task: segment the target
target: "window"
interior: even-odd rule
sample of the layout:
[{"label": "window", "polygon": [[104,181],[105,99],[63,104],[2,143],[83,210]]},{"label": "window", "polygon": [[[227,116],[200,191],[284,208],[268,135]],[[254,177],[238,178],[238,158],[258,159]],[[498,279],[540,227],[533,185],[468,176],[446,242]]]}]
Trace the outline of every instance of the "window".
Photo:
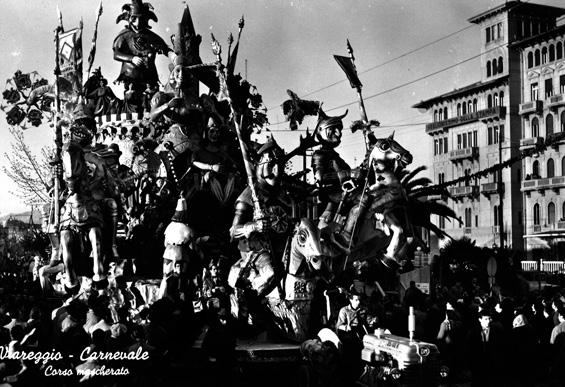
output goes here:
[{"label": "window", "polygon": [[467,135],[465,134],[463,134],[462,137],[463,142],[462,145],[463,148],[467,148],[468,147],[467,142]]},{"label": "window", "polygon": [[561,163],[562,167],[561,172],[561,176],[565,176],[565,157],[563,157]]},{"label": "window", "polygon": [[438,154],[442,154],[443,152],[443,138],[440,138],[438,141]]},{"label": "window", "polygon": [[563,55],[563,47],[562,42],[558,42],[556,46],[556,59],[562,59]]},{"label": "window", "polygon": [[493,105],[494,107],[499,106],[499,98],[498,93],[495,93],[493,96]]},{"label": "window", "polygon": [[467,114],[467,111],[466,104],[467,103],[463,102],[462,107],[462,113],[463,115]]},{"label": "window", "polygon": [[550,136],[554,131],[553,118],[553,116],[550,112],[546,117],[545,123],[546,125],[546,136]]},{"label": "window", "polygon": [[434,155],[438,155],[438,139],[435,139],[434,142]]},{"label": "window", "polygon": [[489,43],[491,40],[491,31],[490,27],[487,27],[485,31],[486,35],[486,43]]},{"label": "window", "polygon": [[478,109],[478,100],[475,98],[473,101],[473,110],[476,112]]},{"label": "window", "polygon": [[441,107],[438,112],[438,117],[439,121],[442,121],[443,119],[443,110]]},{"label": "window", "polygon": [[487,97],[487,108],[492,108],[492,97],[493,96],[489,95]]},{"label": "window", "polygon": [[531,91],[531,100],[534,101],[539,99],[539,87],[537,82],[533,82],[530,87]]},{"label": "window", "polygon": [[487,130],[487,144],[489,145],[493,144],[493,129],[492,127],[488,127]]},{"label": "window", "polygon": [[491,72],[491,62],[489,61],[487,61],[486,68],[487,77],[490,77],[492,73]]},{"label": "window", "polygon": [[502,57],[499,57],[498,60],[498,66],[497,64],[498,69],[498,73],[502,73],[503,71],[503,61]]},{"label": "window", "polygon": [[497,74],[498,72],[497,60],[495,59],[493,59],[492,62],[492,74],[493,76]]},{"label": "window", "polygon": [[443,112],[444,112],[443,115],[445,120],[449,119],[448,118],[448,111],[447,107],[444,107]]},{"label": "window", "polygon": [[478,146],[478,132],[479,131],[475,130],[473,132],[473,146]]},{"label": "window", "polygon": [[462,149],[462,138],[461,134],[458,134],[457,137],[457,149]]},{"label": "window", "polygon": [[493,214],[494,226],[498,226],[499,224],[499,207],[498,205],[494,205],[493,210]]},{"label": "window", "polygon": [[499,137],[501,140],[501,142],[504,142],[505,141],[504,124],[503,124],[499,126]]},{"label": "window", "polygon": [[547,63],[548,59],[548,52],[547,47],[543,47],[542,50],[542,64],[543,64]]},{"label": "window", "polygon": [[565,75],[560,75],[559,82],[560,88],[559,86],[560,94],[565,94]]},{"label": "window", "polygon": [[560,124],[561,132],[564,132],[565,130],[565,110],[561,113],[560,120]]},{"label": "window", "polygon": [[468,146],[470,147],[474,146],[472,136],[472,132],[468,132],[467,134],[468,142]]},{"label": "window", "polygon": [[445,182],[445,174],[443,172],[438,174],[438,183],[441,184]]},{"label": "window", "polygon": [[540,64],[540,52],[538,48],[536,51],[535,49],[534,60],[535,66],[539,66]]},{"label": "window", "polygon": [[475,227],[479,227],[478,222],[478,215],[475,215]]},{"label": "window", "polygon": [[472,227],[472,212],[470,208],[466,208],[468,209],[465,209],[465,227]]},{"label": "window", "polygon": [[532,178],[534,179],[538,179],[540,178],[539,169],[539,163],[537,160],[532,163]]},{"label": "window", "polygon": [[555,224],[555,204],[552,202],[551,201],[548,205],[548,224],[551,225]]},{"label": "window", "polygon": [[499,135],[500,137],[499,128],[498,126],[494,126],[493,129],[493,142],[494,144],[498,144],[499,142]]},{"label": "window", "polygon": [[549,158],[547,162],[547,177],[550,178],[555,176],[555,173],[554,162],[552,158]]},{"label": "window", "polygon": [[552,43],[549,47],[549,60],[550,62],[555,60],[555,47]]},{"label": "window", "polygon": [[461,114],[461,103],[458,103],[457,106],[457,116],[460,116]]},{"label": "window", "polygon": [[499,94],[499,104],[500,106],[504,106],[504,93],[502,90]]},{"label": "window", "polygon": [[532,68],[533,66],[533,53],[531,52],[529,52],[527,56],[527,66],[528,68]]},{"label": "window", "polygon": [[468,108],[467,109],[467,110],[469,114],[473,112],[472,106],[472,102],[470,99],[467,103]]},{"label": "window", "polygon": [[437,110],[434,110],[434,119],[433,117],[434,122],[437,122],[438,120],[438,114]]},{"label": "window", "polygon": [[539,225],[540,223],[540,215],[539,204],[536,203],[533,207],[533,217],[534,225]]},{"label": "window", "polygon": [[444,139],[444,153],[448,153],[448,139],[446,136]]},{"label": "window", "polygon": [[549,97],[553,96],[553,87],[552,78],[550,78],[545,80],[545,98],[549,98]]},{"label": "window", "polygon": [[537,117],[534,117],[531,122],[531,127],[532,137],[539,137],[539,121]]}]

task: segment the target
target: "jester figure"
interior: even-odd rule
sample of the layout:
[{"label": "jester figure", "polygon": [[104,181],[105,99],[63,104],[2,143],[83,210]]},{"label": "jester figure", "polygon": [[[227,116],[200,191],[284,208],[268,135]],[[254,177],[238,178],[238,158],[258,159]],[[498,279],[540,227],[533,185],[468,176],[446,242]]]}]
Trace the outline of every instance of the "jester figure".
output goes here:
[{"label": "jester figure", "polygon": [[264,296],[273,289],[279,276],[279,263],[275,258],[275,254],[282,255],[290,230],[290,210],[284,200],[281,184],[281,180],[284,164],[284,151],[271,139],[258,150],[259,160],[256,169],[256,191],[265,215],[262,219],[254,219],[254,205],[251,190],[248,186],[236,201],[234,218],[230,233],[233,239],[238,240],[241,254],[241,259],[232,266],[228,280],[230,286],[236,289],[250,290],[259,297]]},{"label": "jester figure", "polygon": [[149,20],[157,21],[152,5],[141,0],[132,0],[132,4],[125,4],[122,8],[122,14],[118,16],[116,23],[125,20],[129,23],[118,35],[115,39],[113,45],[114,59],[123,63],[117,82],[123,82],[126,90],[131,94],[129,99],[131,103],[135,102],[136,106],[142,106],[143,98],[143,92],[150,86],[155,88],[158,84],[159,79],[155,63],[156,54],[168,55],[172,61],[176,55],[159,36],[150,30]]}]

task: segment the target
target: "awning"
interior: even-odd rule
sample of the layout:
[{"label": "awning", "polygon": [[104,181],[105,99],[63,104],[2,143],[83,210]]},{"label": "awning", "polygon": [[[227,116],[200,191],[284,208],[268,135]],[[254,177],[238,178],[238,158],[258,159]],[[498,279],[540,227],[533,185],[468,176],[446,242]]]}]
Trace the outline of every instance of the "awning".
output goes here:
[{"label": "awning", "polygon": [[528,236],[524,236],[524,238],[528,237],[528,241],[530,245],[535,245],[545,249],[549,249],[550,248],[548,240],[543,239],[537,235],[526,235]]}]

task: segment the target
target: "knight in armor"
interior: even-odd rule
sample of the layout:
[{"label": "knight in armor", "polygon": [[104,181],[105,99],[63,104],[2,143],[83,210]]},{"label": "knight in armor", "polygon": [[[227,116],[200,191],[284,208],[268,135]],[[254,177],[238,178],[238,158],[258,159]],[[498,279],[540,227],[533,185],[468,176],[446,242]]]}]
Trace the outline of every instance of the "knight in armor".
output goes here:
[{"label": "knight in armor", "polygon": [[320,191],[320,197],[322,204],[325,208],[319,220],[318,228],[323,229],[329,226],[335,232],[343,231],[341,229],[345,220],[345,215],[349,209],[346,202],[347,196],[356,186],[351,179],[351,168],[339,155],[335,148],[340,145],[341,141],[343,126],[342,120],[347,114],[347,110],[343,115],[334,117],[327,116],[320,107],[318,121],[315,129],[316,139],[321,143],[321,147],[314,152],[312,158],[312,169],[314,173],[315,179]]},{"label": "knight in armor", "polygon": [[[73,113],[73,121],[70,131],[70,140],[65,146],[70,154],[80,151],[72,149],[78,147],[84,154],[84,161],[89,175],[84,178],[77,176],[69,179],[65,178],[69,195],[61,214],[60,227],[61,231],[85,230],[91,227],[96,227],[106,230],[105,234],[109,236],[109,243],[111,247],[111,253],[114,259],[119,258],[116,240],[116,235],[118,219],[118,210],[119,192],[115,181],[107,166],[105,159],[92,149],[92,143],[93,135],[96,131],[96,123],[90,110],[84,104],[79,104]],[[72,266],[70,252],[66,251],[68,244],[63,243],[63,257],[68,276],[68,289],[75,290],[78,284],[74,269],[68,269]],[[93,281],[102,288],[107,281],[102,259],[95,265]],[[73,172],[65,170],[65,176],[72,176]]]},{"label": "knight in armor", "polygon": [[231,287],[242,289],[253,289],[260,298],[272,290],[277,279],[278,267],[279,263],[275,261],[275,256],[283,252],[290,229],[290,209],[284,198],[281,183],[284,165],[284,151],[272,139],[258,150],[259,160],[255,171],[257,183],[256,187],[257,199],[264,212],[264,216],[258,220],[254,215],[254,209],[255,205],[250,187],[246,188],[235,202],[235,214],[230,232],[232,238],[238,240],[240,250],[242,257],[232,268],[228,280]]},{"label": "knight in armor", "polygon": [[175,53],[169,48],[162,38],[150,30],[149,20],[157,21],[158,20],[149,3],[144,3],[140,0],[132,0],[132,4],[125,4],[122,8],[122,14],[118,16],[116,23],[125,20],[129,23],[118,35],[113,42],[114,59],[123,63],[117,81],[124,83],[125,89],[133,91],[140,103],[143,99],[143,92],[147,89],[147,85],[157,85],[159,81],[157,70],[155,64],[155,58],[156,54],[168,55],[174,61]]}]

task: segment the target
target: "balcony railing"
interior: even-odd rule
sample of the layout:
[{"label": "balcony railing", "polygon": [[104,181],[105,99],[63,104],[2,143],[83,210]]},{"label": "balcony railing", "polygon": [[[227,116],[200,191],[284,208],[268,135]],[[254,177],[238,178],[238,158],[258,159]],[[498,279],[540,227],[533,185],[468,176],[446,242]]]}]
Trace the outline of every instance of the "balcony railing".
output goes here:
[{"label": "balcony railing", "polygon": [[533,228],[533,232],[541,232],[541,225],[534,225]]},{"label": "balcony railing", "polygon": [[453,150],[449,152],[449,158],[451,161],[455,161],[465,159],[472,159],[478,157],[479,152],[479,148],[477,147],[468,147],[470,148],[465,148],[461,149]]},{"label": "balcony railing", "polygon": [[524,138],[520,140],[520,150],[522,150],[532,148],[543,143],[545,138],[541,137],[531,137],[529,138]]},{"label": "balcony railing", "polygon": [[563,94],[560,94],[550,97],[547,104],[549,108],[555,108],[565,104],[565,97]]},{"label": "balcony railing", "polygon": [[484,195],[488,195],[501,192],[504,192],[504,183],[502,182],[493,182],[489,183],[486,183],[481,185],[481,191]]},{"label": "balcony railing", "polygon": [[521,191],[525,192],[537,190],[552,189],[556,189],[565,187],[565,176],[558,176],[560,177],[544,178],[537,179],[531,180],[526,180],[522,182]]},{"label": "balcony railing", "polygon": [[426,124],[426,133],[430,134],[437,131],[447,128],[475,121],[481,120],[485,120],[491,118],[502,118],[505,116],[506,110],[504,106],[498,106],[486,109],[475,112],[455,117],[450,118],[445,120],[434,122]]},{"label": "balcony railing", "polygon": [[449,189],[450,194],[455,198],[469,196],[475,196],[477,195],[479,191],[479,187],[475,185],[471,186],[451,187]]},{"label": "balcony railing", "polygon": [[523,115],[537,112],[541,112],[543,108],[543,101],[539,100],[536,100],[528,102],[519,105],[519,114]]},{"label": "balcony railing", "polygon": [[427,198],[428,201],[447,201],[448,197],[447,195],[436,194],[434,195],[428,195]]},{"label": "balcony railing", "polygon": [[540,260],[540,262],[537,261],[522,261],[521,266],[522,270],[528,272],[537,272],[540,268],[540,264],[541,262],[541,271],[544,272],[553,273],[557,272],[561,273],[565,271],[565,262],[561,261],[548,261]]}]

